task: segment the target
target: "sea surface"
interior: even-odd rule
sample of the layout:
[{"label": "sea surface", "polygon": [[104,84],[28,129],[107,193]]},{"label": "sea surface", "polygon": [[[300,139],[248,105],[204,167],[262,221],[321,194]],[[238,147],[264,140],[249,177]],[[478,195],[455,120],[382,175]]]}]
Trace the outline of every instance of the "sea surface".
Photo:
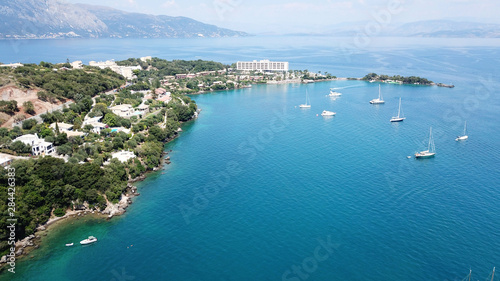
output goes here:
[{"label": "sea surface", "polygon": [[[381,84],[385,105],[370,105],[369,100],[377,97],[379,84],[360,81],[332,81],[309,84],[255,85],[251,88],[192,96],[202,110],[199,119],[184,124],[180,137],[165,146],[173,162],[138,184],[140,194],[124,215],[108,221],[90,218],[75,220],[49,231],[41,247],[26,258],[16,262],[16,274],[4,272],[0,280],[187,280],[462,280],[472,268],[474,280],[486,280],[494,266],[500,267],[500,113],[499,82],[500,40],[470,39],[419,39],[370,38],[369,44],[357,47],[350,38],[304,37],[251,37],[247,38],[154,40],[149,39],[0,41],[0,62],[22,62],[90,60],[123,59],[150,55],[168,59],[207,59],[230,64],[239,60],[288,60],[292,69],[328,72],[339,77],[361,77],[370,72],[420,76],[438,82],[455,84],[453,89],[426,86]],[[431,126],[437,153],[434,158],[422,160],[406,157],[427,148]],[[390,124],[389,119],[396,114],[400,96],[406,121]],[[82,247],[77,243],[91,234],[100,239],[96,244]],[[467,120],[469,140],[459,142],[454,140],[462,131]],[[327,96],[331,87],[343,94],[337,100]],[[310,109],[299,109],[307,94],[312,105]],[[327,118],[319,115],[324,109],[336,112],[336,116]],[[68,242],[76,242],[74,247],[64,247]]]}]

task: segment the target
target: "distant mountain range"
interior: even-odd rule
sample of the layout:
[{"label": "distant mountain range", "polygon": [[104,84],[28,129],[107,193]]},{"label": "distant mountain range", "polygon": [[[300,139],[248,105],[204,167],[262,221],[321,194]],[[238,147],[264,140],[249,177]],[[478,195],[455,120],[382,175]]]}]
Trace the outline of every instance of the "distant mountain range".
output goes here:
[{"label": "distant mountain range", "polygon": [[404,24],[386,33],[395,36],[427,37],[451,37],[472,38],[476,37],[491,38],[496,38],[500,37],[500,24],[494,24],[471,22],[463,22],[447,20],[430,20],[428,21],[421,21]]},{"label": "distant mountain range", "polygon": [[[448,20],[429,20],[427,21],[422,21],[407,23],[399,25],[394,25],[382,26],[379,32],[373,35],[374,37],[379,36],[404,37],[431,37],[454,38],[500,38],[500,24],[495,24],[472,22],[467,22]],[[353,37],[363,32],[365,27],[369,25],[372,27],[373,22],[355,22],[353,23],[344,23],[328,27],[323,30],[309,33],[302,33],[294,35],[321,35],[349,37]]]},{"label": "distant mountain range", "polygon": [[66,38],[76,37],[87,38],[176,38],[203,37],[228,37],[249,36],[246,32],[234,31],[207,24],[185,17],[158,16],[135,13],[130,13],[107,7],[68,3],[61,0],[0,0],[0,39],[14,38],[19,39]]},{"label": "distant mountain range", "polygon": [[[244,32],[230,30],[207,24],[185,17],[159,16],[127,12],[107,7],[68,3],[63,0],[0,0],[0,39],[29,39],[52,38],[181,38],[200,37],[237,37],[250,35]],[[383,26],[378,33],[369,36],[418,37],[496,38],[500,37],[500,24],[494,24],[445,20],[430,20],[394,25]],[[326,26],[298,34],[298,32],[292,35],[320,35],[354,37],[364,30],[366,26],[373,27],[374,21],[344,23],[331,26]]]}]

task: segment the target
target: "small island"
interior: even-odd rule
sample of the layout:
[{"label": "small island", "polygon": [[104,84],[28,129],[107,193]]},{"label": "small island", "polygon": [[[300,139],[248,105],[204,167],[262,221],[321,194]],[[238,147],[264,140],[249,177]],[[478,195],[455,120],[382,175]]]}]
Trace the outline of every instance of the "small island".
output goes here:
[{"label": "small island", "polygon": [[397,75],[392,76],[384,75],[379,75],[375,73],[370,73],[366,75],[360,80],[372,82],[380,82],[394,84],[411,84],[416,85],[433,86],[453,88],[455,85],[449,85],[441,83],[435,83],[425,78],[420,77],[416,76],[408,76],[408,77]]}]

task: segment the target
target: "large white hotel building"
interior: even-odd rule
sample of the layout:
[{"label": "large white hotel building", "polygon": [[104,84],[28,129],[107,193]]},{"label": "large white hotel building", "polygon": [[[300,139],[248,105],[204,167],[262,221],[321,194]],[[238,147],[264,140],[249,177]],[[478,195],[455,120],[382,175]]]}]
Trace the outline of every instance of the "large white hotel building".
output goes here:
[{"label": "large white hotel building", "polygon": [[238,61],[237,64],[237,70],[248,71],[253,71],[251,70],[260,71],[288,71],[289,69],[289,63],[287,62],[274,62],[267,60],[263,60],[257,61],[255,60],[251,62],[244,62]]}]

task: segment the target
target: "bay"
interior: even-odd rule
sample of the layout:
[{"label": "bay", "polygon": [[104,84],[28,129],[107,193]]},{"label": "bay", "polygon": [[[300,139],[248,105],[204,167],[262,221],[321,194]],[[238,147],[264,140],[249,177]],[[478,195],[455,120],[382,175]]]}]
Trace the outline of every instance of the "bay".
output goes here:
[{"label": "bay", "polygon": [[[310,84],[255,85],[251,88],[192,96],[203,111],[198,119],[184,125],[181,137],[166,145],[173,162],[138,185],[140,193],[125,215],[106,221],[89,219],[53,229],[31,259],[17,261],[16,274],[2,273],[0,280],[296,280],[413,280],[461,280],[471,267],[477,279],[485,279],[493,267],[500,264],[499,214],[498,165],[500,131],[498,125],[500,106],[497,90],[499,84],[498,55],[500,45],[497,40],[374,39],[364,48],[353,47],[351,38],[297,37],[251,37],[215,40],[41,40],[20,42],[17,50],[7,41],[0,42],[1,62],[21,62],[122,59],[151,55],[169,59],[206,59],[230,63],[240,60],[266,59],[290,61],[290,68],[327,71],[340,77],[360,77],[368,73],[414,75],[457,86],[453,89],[412,85],[380,85],[386,104],[374,107],[367,102],[378,95],[378,84],[359,81],[333,81]],[[421,161],[406,157],[426,147],[430,125],[434,132],[437,154],[435,158]],[[89,235],[97,235],[99,242],[88,247],[63,247],[70,241],[77,242]],[[400,96],[407,120],[396,125],[388,121],[397,111]],[[468,125],[469,140],[455,143],[454,139],[462,130],[465,119]],[[308,91],[313,108],[305,110],[298,108]],[[335,100],[327,97],[329,88],[337,88],[343,95]],[[324,110],[336,111],[337,115],[331,118],[317,116]]]}]

